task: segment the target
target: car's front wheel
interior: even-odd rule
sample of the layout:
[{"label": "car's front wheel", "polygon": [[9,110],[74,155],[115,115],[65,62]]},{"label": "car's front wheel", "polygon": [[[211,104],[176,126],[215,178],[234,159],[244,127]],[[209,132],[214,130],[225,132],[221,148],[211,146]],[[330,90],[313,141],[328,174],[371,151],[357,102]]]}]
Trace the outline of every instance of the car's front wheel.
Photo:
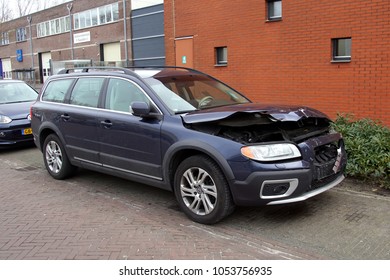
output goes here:
[{"label": "car's front wheel", "polygon": [[184,213],[194,221],[205,224],[214,224],[228,215],[234,210],[234,206],[228,184],[224,175],[217,164],[208,157],[201,155],[196,155],[186,159],[179,165],[175,174],[174,187],[175,195],[178,202]]},{"label": "car's front wheel", "polygon": [[70,163],[63,146],[57,135],[51,134],[45,139],[43,147],[43,156],[45,165],[47,170],[52,177],[59,180],[64,179],[72,175],[76,168]]}]

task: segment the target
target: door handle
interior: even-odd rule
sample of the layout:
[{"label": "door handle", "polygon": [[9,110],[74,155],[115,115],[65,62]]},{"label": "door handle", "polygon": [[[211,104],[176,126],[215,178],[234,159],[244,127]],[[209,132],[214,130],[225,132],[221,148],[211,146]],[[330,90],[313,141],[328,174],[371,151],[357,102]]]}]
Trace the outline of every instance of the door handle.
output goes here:
[{"label": "door handle", "polygon": [[61,117],[61,119],[65,120],[63,121],[67,121],[71,118],[70,117],[69,115],[65,113],[66,114],[62,114]]},{"label": "door handle", "polygon": [[112,122],[109,120],[105,120],[100,122],[102,126],[106,128],[110,128],[112,126]]}]

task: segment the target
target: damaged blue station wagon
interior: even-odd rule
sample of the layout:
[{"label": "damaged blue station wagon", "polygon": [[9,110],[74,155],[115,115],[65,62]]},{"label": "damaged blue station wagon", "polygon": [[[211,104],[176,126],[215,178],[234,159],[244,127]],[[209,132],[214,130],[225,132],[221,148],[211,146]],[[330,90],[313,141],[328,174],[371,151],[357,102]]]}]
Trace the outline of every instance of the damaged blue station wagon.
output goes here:
[{"label": "damaged blue station wagon", "polygon": [[181,208],[188,217],[199,223],[212,224],[231,214],[235,206],[256,206],[288,203],[302,201],[334,187],[344,179],[343,173],[346,165],[346,156],[342,136],[330,127],[331,120],[324,114],[308,107],[273,106],[254,103],[232,88],[208,75],[192,69],[172,67],[144,68],[86,68],[63,72],[49,78],[31,109],[33,135],[37,146],[42,150],[45,165],[50,175],[57,179],[63,179],[73,174],[78,166],[173,191]]}]

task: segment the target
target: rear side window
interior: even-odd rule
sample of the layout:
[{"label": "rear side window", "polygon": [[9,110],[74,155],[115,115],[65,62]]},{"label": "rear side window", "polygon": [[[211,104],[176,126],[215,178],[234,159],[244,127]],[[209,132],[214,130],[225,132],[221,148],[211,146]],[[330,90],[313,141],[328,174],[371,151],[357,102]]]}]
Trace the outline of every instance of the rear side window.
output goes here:
[{"label": "rear side window", "polygon": [[102,86],[104,82],[104,77],[98,77],[94,78],[90,77],[85,78],[80,78],[77,82],[72,92],[70,99],[70,104],[82,106],[93,107],[97,107]]},{"label": "rear side window", "polygon": [[74,80],[75,79],[63,79],[59,80],[55,80],[50,82],[47,86],[43,94],[42,99],[44,101],[48,101],[62,103],[64,102],[65,96],[70,87]]}]

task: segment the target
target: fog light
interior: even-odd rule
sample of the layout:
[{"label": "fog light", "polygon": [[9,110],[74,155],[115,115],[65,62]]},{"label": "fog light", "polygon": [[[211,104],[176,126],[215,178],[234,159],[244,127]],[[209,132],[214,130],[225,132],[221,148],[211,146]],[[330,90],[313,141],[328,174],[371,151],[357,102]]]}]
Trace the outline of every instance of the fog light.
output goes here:
[{"label": "fog light", "polygon": [[265,184],[263,187],[262,195],[267,196],[281,195],[285,194],[289,188],[290,184],[288,183],[274,183],[269,184]]},{"label": "fog light", "polygon": [[268,180],[264,181],[261,187],[260,193],[260,197],[264,199],[269,199],[285,197],[289,196],[295,191],[298,186],[298,179],[294,178],[294,179],[271,180]]}]

